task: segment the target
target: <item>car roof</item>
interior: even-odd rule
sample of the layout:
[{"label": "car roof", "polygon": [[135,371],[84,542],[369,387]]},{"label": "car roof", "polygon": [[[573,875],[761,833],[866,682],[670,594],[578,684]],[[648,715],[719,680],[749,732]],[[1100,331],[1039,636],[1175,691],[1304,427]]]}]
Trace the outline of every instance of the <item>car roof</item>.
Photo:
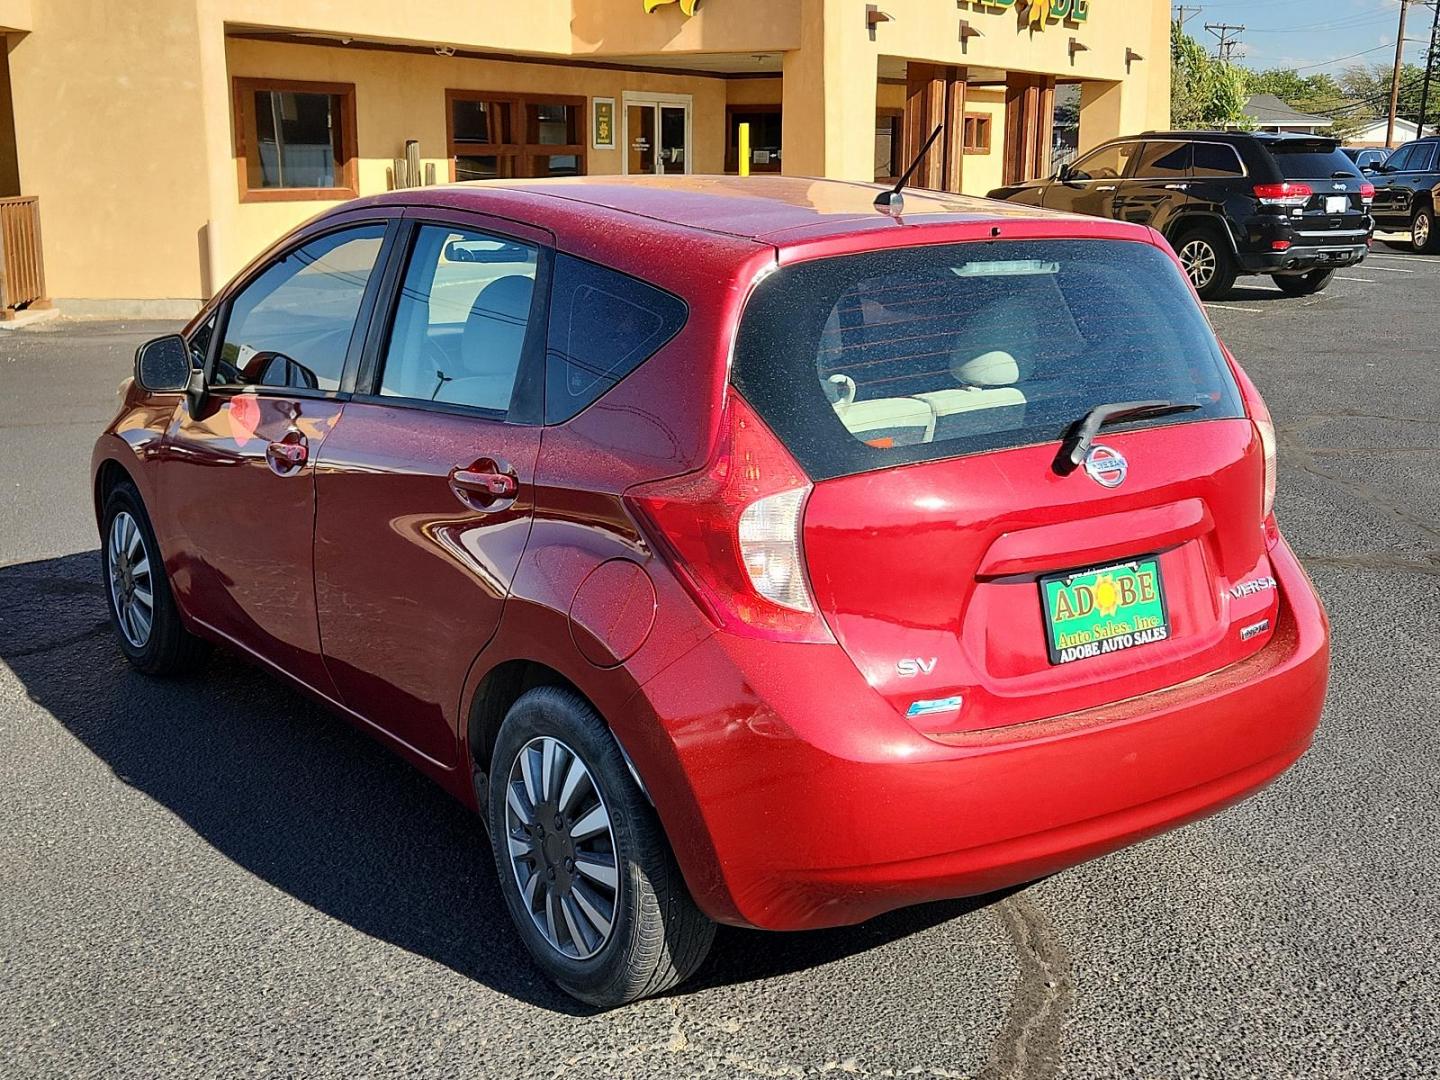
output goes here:
[{"label": "car roof", "polygon": [[1023,220],[1068,221],[1079,225],[1099,220],[1024,205],[918,189],[905,189],[903,215],[894,219],[873,204],[883,185],[804,177],[766,176],[677,175],[649,177],[604,176],[468,182],[392,192],[360,202],[439,206],[502,214],[543,226],[574,211],[590,209],[638,218],[669,226],[779,246],[802,234],[806,240],[871,231],[880,223],[903,225],[1012,223]]},{"label": "car roof", "polygon": [[1310,134],[1294,132],[1272,132],[1264,131],[1248,132],[1213,130],[1186,130],[1182,131],[1149,131],[1124,138],[1133,139],[1199,140],[1237,143],[1254,140],[1264,143],[1295,142],[1339,142],[1337,136],[1326,134]]}]

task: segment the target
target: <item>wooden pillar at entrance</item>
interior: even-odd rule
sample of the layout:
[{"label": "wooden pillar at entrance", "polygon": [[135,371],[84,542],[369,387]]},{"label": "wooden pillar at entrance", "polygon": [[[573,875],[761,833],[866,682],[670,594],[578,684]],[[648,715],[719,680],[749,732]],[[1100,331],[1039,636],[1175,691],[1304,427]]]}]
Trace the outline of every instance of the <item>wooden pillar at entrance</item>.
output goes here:
[{"label": "wooden pillar at entrance", "polygon": [[902,170],[913,162],[937,125],[945,124],[945,132],[928,154],[911,181],[911,186],[959,193],[963,182],[963,122],[966,98],[966,68],[911,62],[907,68],[907,91],[902,130],[903,148],[900,164]]},{"label": "wooden pillar at entrance", "polygon": [[1052,153],[1055,77],[1022,73],[1010,73],[1007,78],[1004,165],[1004,183],[1015,184],[1049,175]]}]

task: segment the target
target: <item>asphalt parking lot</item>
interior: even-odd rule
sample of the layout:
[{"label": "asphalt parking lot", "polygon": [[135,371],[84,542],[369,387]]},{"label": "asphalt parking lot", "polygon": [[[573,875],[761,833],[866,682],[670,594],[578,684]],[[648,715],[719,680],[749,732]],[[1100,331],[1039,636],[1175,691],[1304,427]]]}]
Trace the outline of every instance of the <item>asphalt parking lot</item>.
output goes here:
[{"label": "asphalt parking lot", "polygon": [[508,924],[477,822],[375,744],[264,675],[222,656],[197,680],[159,684],[129,672],[107,634],[86,473],[91,442],[110,414],[135,344],[169,325],[60,322],[0,337],[0,1045],[0,1076],[803,1077],[817,1075],[1013,1078],[1430,1077],[1440,1073],[1440,784],[1440,369],[1440,262],[1381,245],[1317,297],[1286,298],[1265,279],[1243,279],[1234,299],[1209,306],[1217,328],[1265,393],[1282,435],[1279,519],[1318,585],[1333,619],[1335,669],[1318,744],[1299,766],[1263,794],[1215,818],[1009,894],[901,912],[854,929],[797,936],[723,930],[700,976],[675,995],[598,1015],[577,1006],[534,974]]}]

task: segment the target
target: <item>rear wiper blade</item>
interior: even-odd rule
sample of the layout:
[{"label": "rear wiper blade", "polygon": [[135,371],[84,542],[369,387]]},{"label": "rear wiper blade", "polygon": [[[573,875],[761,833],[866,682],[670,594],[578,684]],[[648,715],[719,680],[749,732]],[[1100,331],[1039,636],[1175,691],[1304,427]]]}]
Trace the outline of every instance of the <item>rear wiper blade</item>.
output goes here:
[{"label": "rear wiper blade", "polygon": [[1099,432],[1108,425],[1199,410],[1201,406],[1197,404],[1158,400],[1102,404],[1092,409],[1080,420],[1073,425],[1067,435],[1055,463],[1056,472],[1065,476],[1079,467],[1089,453]]}]

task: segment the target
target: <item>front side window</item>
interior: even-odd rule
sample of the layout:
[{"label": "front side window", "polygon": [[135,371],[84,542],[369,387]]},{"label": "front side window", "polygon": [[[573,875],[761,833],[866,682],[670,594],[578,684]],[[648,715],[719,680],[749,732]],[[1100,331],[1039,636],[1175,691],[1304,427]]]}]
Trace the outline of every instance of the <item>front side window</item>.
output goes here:
[{"label": "front side window", "polygon": [[210,383],[217,388],[254,386],[334,392],[338,388],[365,290],[381,249],[385,227],[375,223],[327,234],[292,250],[268,266],[232,300],[221,349]]},{"label": "front side window", "polygon": [[1147,243],[1076,239],[938,245],[816,260],[781,269],[759,285],[740,323],[733,376],[739,390],[816,481],[905,463],[1056,441],[1094,407],[1114,402],[1165,400],[1197,408],[1150,424],[1242,416],[1238,391],[1217,341],[1183,276],[1166,253]]},{"label": "front side window", "polygon": [[260,80],[236,79],[236,131],[244,166],[244,197],[253,198],[353,197],[355,190],[354,89],[351,85],[292,82],[268,83]]},{"label": "front side window", "polygon": [[508,411],[522,361],[531,316],[538,252],[533,246],[449,226],[425,225],[418,229],[394,317],[379,388],[381,396],[463,405],[502,414]]},{"label": "front side window", "polygon": [[1076,179],[1100,180],[1117,179],[1123,177],[1127,170],[1130,160],[1140,145],[1132,142],[1124,142],[1103,147],[1078,161],[1074,167],[1073,174]]}]

